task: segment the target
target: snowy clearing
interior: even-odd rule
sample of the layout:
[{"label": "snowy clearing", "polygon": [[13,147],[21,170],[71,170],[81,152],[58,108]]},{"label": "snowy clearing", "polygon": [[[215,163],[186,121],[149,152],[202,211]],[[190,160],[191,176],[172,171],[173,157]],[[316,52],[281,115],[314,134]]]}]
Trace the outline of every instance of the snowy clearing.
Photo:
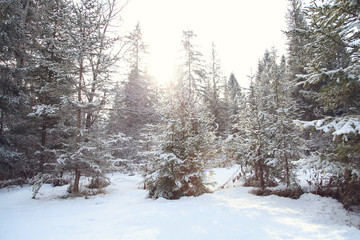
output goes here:
[{"label": "snowy clearing", "polygon": [[[32,199],[31,187],[4,189],[0,190],[0,239],[5,240],[25,239],[29,240],[54,239],[103,239],[145,240],[152,239],[161,239],[165,240],[176,239],[228,239],[340,239],[360,240],[360,230],[353,226],[360,226],[360,217],[343,209],[341,204],[335,200],[305,193],[299,200],[295,200],[274,196],[261,197],[248,194],[249,188],[239,187],[220,190],[212,194],[206,194],[199,197],[184,197],[179,200],[151,199],[147,198],[147,192],[138,188],[141,177],[121,174],[110,174],[112,183],[107,189],[107,194],[88,198],[78,198],[60,199],[59,196],[65,195],[67,186],[53,188],[47,184],[41,189],[37,200]],[[228,169],[217,169],[215,178],[219,185],[225,182],[236,168]]]}]

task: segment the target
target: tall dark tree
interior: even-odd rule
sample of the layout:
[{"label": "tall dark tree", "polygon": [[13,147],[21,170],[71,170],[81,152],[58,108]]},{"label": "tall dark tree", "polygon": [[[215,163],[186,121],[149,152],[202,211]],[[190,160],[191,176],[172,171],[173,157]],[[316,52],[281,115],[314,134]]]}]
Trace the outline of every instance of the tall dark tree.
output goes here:
[{"label": "tall dark tree", "polygon": [[306,20],[306,12],[303,8],[303,4],[301,0],[289,0],[288,3],[289,6],[287,14],[287,30],[285,34],[288,40],[287,44],[288,46],[288,61],[287,66],[288,72],[287,72],[289,80],[293,82],[294,86],[292,93],[292,97],[295,99],[298,106],[297,112],[300,118],[304,120],[312,120],[320,117],[323,111],[321,105],[317,100],[317,92],[321,84],[313,84],[311,85],[307,84],[303,75],[306,74],[306,67],[311,55],[306,49],[307,44],[311,42],[309,28],[309,26]]},{"label": "tall dark tree", "polygon": [[67,51],[70,46],[67,40],[69,36],[65,30],[69,30],[68,25],[67,13],[70,11],[68,2],[64,1],[44,1],[39,9],[41,33],[39,31],[39,39],[42,43],[41,47],[38,47],[41,54],[37,61],[38,67],[36,72],[34,72],[34,91],[32,105],[33,113],[28,114],[34,118],[38,126],[41,130],[39,158],[40,158],[39,167],[40,173],[44,173],[44,166],[53,164],[57,156],[53,153],[57,150],[61,134],[57,129],[62,117],[65,113],[63,109],[62,99],[72,95],[74,92],[72,87],[74,83],[70,73],[72,64],[72,57]]},{"label": "tall dark tree", "polygon": [[[339,4],[335,1],[326,1],[321,5],[312,4],[308,9],[308,13],[310,21],[310,33],[311,43],[307,45],[307,49],[312,58],[307,62],[308,67],[306,69],[308,73],[305,77],[308,83],[313,84],[322,83],[318,91],[319,95],[318,99],[323,105],[325,113],[332,115],[340,115],[352,112],[358,112],[359,94],[359,84],[356,77],[359,63],[357,39],[358,41],[360,35],[351,28],[360,21],[355,16],[359,11],[359,4],[352,1],[344,1]],[[324,20],[324,16],[328,16],[328,19]],[[349,108],[354,110],[349,112]]]},{"label": "tall dark tree", "polygon": [[[32,83],[31,70],[37,68],[31,52],[37,52],[31,40],[37,37],[37,7],[34,1],[27,1],[0,1],[0,46],[1,50],[0,63],[0,121],[1,157],[0,157],[2,176],[5,178],[13,178],[22,175],[25,177],[33,175],[30,170],[34,166],[32,161],[26,161],[34,158],[33,154],[26,151],[27,148],[34,145],[36,141],[30,141],[32,134],[29,134],[33,128],[27,121],[27,114],[31,111],[30,100],[30,95]],[[22,162],[17,161],[19,154],[22,154]]]},{"label": "tall dark tree", "polygon": [[144,140],[142,135],[146,128],[146,125],[153,123],[156,118],[156,115],[154,106],[156,99],[155,88],[151,77],[146,73],[145,68],[144,56],[147,54],[147,47],[142,38],[142,32],[139,23],[138,23],[133,31],[127,36],[126,40],[128,48],[127,51],[127,59],[130,70],[127,80],[123,82],[123,86],[116,89],[116,95],[109,121],[108,130],[116,134],[121,133],[131,140],[121,143],[121,149],[116,150],[115,157],[122,159],[126,159],[124,168],[129,168],[140,160],[139,151],[142,147]]},{"label": "tall dark tree", "polygon": [[333,159],[341,166],[344,162],[349,169],[359,169],[359,133],[352,127],[348,128],[347,131],[338,131],[340,126],[357,126],[359,121],[359,109],[360,87],[358,79],[359,67],[359,46],[358,44],[360,36],[358,31],[354,31],[354,26],[360,23],[358,17],[360,10],[360,4],[356,1],[340,1],[328,0],[321,4],[311,3],[307,10],[310,25],[309,34],[311,42],[307,45],[306,49],[311,58],[308,60],[306,69],[307,73],[303,75],[307,83],[311,85],[318,85],[317,94],[317,101],[320,102],[323,108],[323,115],[324,119],[319,120],[318,129],[322,129],[327,126],[332,133],[337,147],[333,149],[322,148],[326,154],[325,160]]}]

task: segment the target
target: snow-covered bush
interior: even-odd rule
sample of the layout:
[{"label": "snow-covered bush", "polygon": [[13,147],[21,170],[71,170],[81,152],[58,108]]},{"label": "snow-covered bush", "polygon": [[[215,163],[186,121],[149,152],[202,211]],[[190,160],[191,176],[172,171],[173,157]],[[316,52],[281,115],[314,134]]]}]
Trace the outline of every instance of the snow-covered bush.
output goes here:
[{"label": "snow-covered bush", "polygon": [[[336,117],[328,117],[323,119],[306,122],[301,122],[304,128],[312,129],[322,135],[323,143],[324,148],[317,150],[321,152],[320,158],[317,158],[317,161],[322,161],[316,165],[318,165],[327,172],[330,169],[337,172],[334,174],[344,174],[345,169],[349,169],[353,173],[359,175],[360,165],[360,145],[359,141],[360,137],[360,121],[359,116],[354,115],[350,116]],[[328,144],[327,141],[331,141]]]},{"label": "snow-covered bush", "polygon": [[158,153],[155,157],[155,161],[149,166],[148,173],[145,178],[145,186],[149,191],[150,197],[156,198],[163,197],[167,199],[178,199],[183,196],[198,196],[209,191],[203,181],[204,166],[200,158],[194,157],[190,157],[184,160],[177,157],[172,153]]},{"label": "snow-covered bush", "polygon": [[305,129],[312,129],[313,133],[312,136],[313,142],[317,142],[317,149],[308,157],[298,162],[299,172],[305,176],[304,178],[310,186],[303,188],[307,191],[313,192],[325,196],[330,196],[337,199],[343,203],[345,207],[350,208],[351,206],[360,204],[360,195],[358,192],[360,185],[359,175],[360,177],[360,149],[359,141],[360,137],[360,121],[358,116],[352,115],[339,117],[329,117],[322,119],[309,122],[302,122]]},{"label": "snow-covered bush", "polygon": [[106,186],[110,185],[110,179],[106,177],[102,176],[96,176],[91,179],[89,184],[85,187],[92,189],[98,189],[108,187]]}]

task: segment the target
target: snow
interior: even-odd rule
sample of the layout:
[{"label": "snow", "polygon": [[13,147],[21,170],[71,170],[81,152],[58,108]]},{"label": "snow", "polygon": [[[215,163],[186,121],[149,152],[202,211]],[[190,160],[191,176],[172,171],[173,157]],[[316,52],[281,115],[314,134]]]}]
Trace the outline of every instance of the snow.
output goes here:
[{"label": "snow", "polygon": [[343,135],[347,135],[351,133],[360,134],[360,120],[358,116],[344,116],[346,117],[341,117],[333,118],[329,117],[324,119],[316,120],[307,122],[305,121],[299,121],[303,126],[305,128],[312,126],[316,128],[316,130],[320,130],[326,133],[330,132],[331,131],[334,136]]},{"label": "snow", "polygon": [[55,114],[58,109],[59,108],[47,105],[37,105],[32,107],[35,111],[34,113],[30,113],[29,116],[39,116],[45,114],[50,115]]},{"label": "snow", "polygon": [[[260,197],[247,193],[251,188],[240,187],[223,189],[211,194],[205,194],[199,197],[184,197],[179,200],[151,199],[147,198],[147,192],[139,188],[140,176],[132,176],[116,173],[108,176],[113,183],[106,188],[106,194],[94,196],[87,198],[73,198],[63,199],[59,197],[65,195],[67,186],[53,188],[46,184],[39,192],[37,201],[32,199],[31,187],[0,189],[0,239],[5,240],[20,239],[35,240],[48,239],[98,239],[140,240],[162,239],[166,240],[205,239],[316,239],[348,239],[355,240],[360,239],[360,231],[357,227],[360,223],[360,217],[343,209],[342,205],[334,199],[321,197],[311,194],[304,194],[300,199],[296,200],[274,196]],[[221,186],[238,167],[234,167],[230,169],[214,169],[217,186]]]}]

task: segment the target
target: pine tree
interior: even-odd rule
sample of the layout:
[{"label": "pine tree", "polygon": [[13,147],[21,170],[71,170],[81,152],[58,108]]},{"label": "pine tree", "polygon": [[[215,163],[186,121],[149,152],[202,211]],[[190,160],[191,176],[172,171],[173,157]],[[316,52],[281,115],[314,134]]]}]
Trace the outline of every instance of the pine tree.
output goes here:
[{"label": "pine tree", "polygon": [[[288,188],[292,185],[296,184],[295,180],[295,175],[293,169],[293,162],[299,159],[303,152],[304,148],[304,142],[300,136],[300,131],[296,127],[294,122],[296,110],[296,105],[291,96],[292,87],[291,82],[287,81],[286,74],[286,61],[284,56],[283,56],[279,65],[274,65],[272,76],[271,89],[273,98],[272,103],[274,112],[273,113],[273,122],[271,128],[272,136],[271,143],[274,159],[271,161],[275,170],[274,175],[284,183],[285,183]],[[276,60],[276,54],[272,57]]]},{"label": "pine tree", "polygon": [[239,136],[239,141],[241,141],[244,148],[248,152],[243,155],[245,160],[244,164],[247,168],[248,164],[254,172],[255,176],[255,180],[258,182],[258,186],[264,189],[266,185],[265,172],[267,167],[265,165],[268,154],[269,148],[266,129],[268,128],[269,124],[268,120],[265,115],[267,115],[261,109],[261,101],[260,94],[254,83],[251,78],[249,97],[248,95],[248,106],[247,110],[243,115],[243,120],[238,128],[242,130],[245,134],[245,136]]},{"label": "pine tree", "polygon": [[182,62],[179,68],[180,84],[184,90],[184,93],[189,102],[198,102],[203,96],[203,92],[205,87],[205,83],[206,71],[204,66],[203,55],[198,49],[194,42],[195,42],[197,35],[193,31],[189,30],[187,31],[183,31],[182,46],[183,44],[182,53]]},{"label": "pine tree", "polygon": [[291,84],[286,80],[286,61],[283,56],[279,65],[277,62],[276,50],[272,48],[272,52],[266,51],[263,58],[259,62],[258,71],[256,75],[256,82],[251,79],[250,90],[247,99],[247,107],[240,112],[238,124],[234,125],[241,131],[235,135],[240,147],[240,154],[243,158],[242,165],[247,167],[254,174],[248,181],[249,184],[256,185],[263,189],[278,183],[277,179],[279,179],[289,187],[294,184],[294,174],[292,168],[292,162],[298,159],[302,151],[302,142],[294,123],[294,115],[296,108],[294,103],[290,95],[292,88],[290,88]]},{"label": "pine tree", "polygon": [[228,110],[227,108],[229,118],[228,121],[229,121],[228,126],[232,126],[230,132],[232,134],[236,133],[240,130],[233,126],[240,120],[238,118],[240,113],[244,110],[245,106],[245,97],[237,80],[234,74],[232,72],[227,83],[228,99]]},{"label": "pine tree", "polygon": [[360,22],[356,15],[359,11],[359,4],[355,1],[344,1],[340,2],[329,0],[320,5],[313,4],[308,8],[309,19],[311,19],[310,31],[311,43],[307,45],[307,49],[311,56],[311,61],[307,62],[308,67],[306,69],[308,73],[304,76],[309,84],[314,84],[321,83],[320,87],[318,91],[319,95],[318,99],[324,106],[325,113],[332,115],[340,115],[358,112],[359,94],[359,83],[356,76],[358,72],[359,58],[357,53],[358,49],[357,41],[359,37],[357,32],[353,31],[353,27]]},{"label": "pine tree", "polygon": [[182,85],[176,85],[176,89],[171,89],[167,100],[164,104],[162,114],[163,118],[161,122],[156,128],[161,134],[154,139],[155,143],[155,148],[152,153],[152,161],[147,165],[145,177],[145,186],[151,197],[157,198],[162,197],[169,199],[177,199],[183,196],[197,196],[209,191],[204,184],[203,177],[203,173],[206,168],[208,155],[212,148],[211,144],[214,137],[213,127],[213,123],[201,104],[189,104],[186,98],[184,98]]},{"label": "pine tree", "polygon": [[318,117],[316,113],[319,112],[320,107],[316,100],[316,92],[317,86],[304,83],[304,78],[300,76],[306,73],[305,68],[309,59],[309,55],[304,47],[310,42],[309,35],[309,27],[306,21],[302,1],[300,0],[289,0],[288,3],[289,6],[287,14],[287,30],[285,33],[288,41],[287,43],[288,47],[287,76],[294,86],[292,96],[295,100],[298,107],[297,113],[302,120],[312,120]]},{"label": "pine tree", "polygon": [[[332,161],[336,163],[339,169],[344,165],[351,170],[354,169],[359,169],[358,158],[359,160],[359,133],[351,127],[346,131],[338,131],[339,126],[357,126],[359,121],[359,98],[360,96],[358,76],[359,70],[359,47],[358,43],[359,39],[359,32],[354,30],[354,26],[359,24],[358,16],[360,8],[359,2],[350,0],[344,1],[327,0],[320,4],[314,2],[307,8],[307,12],[309,23],[309,33],[310,41],[306,47],[307,53],[311,56],[306,64],[306,69],[307,73],[303,75],[307,84],[318,86],[317,91],[317,101],[322,104],[323,110],[322,118],[317,123],[316,128],[320,130],[325,128],[332,133],[334,142],[327,142],[326,145],[338,145],[330,148],[323,147],[318,151],[324,153],[320,159],[325,167]],[[345,174],[337,171],[336,175]],[[324,133],[324,139],[326,139],[326,134]]]},{"label": "pine tree", "polygon": [[68,26],[67,15],[69,10],[69,3],[65,1],[45,1],[39,10],[40,20],[42,32],[40,32],[39,41],[43,43],[39,50],[41,54],[37,61],[38,67],[34,73],[34,91],[32,105],[33,112],[29,115],[33,117],[41,131],[40,136],[40,147],[39,156],[40,160],[39,167],[39,172],[43,174],[45,165],[49,166],[54,164],[56,157],[55,152],[59,149],[58,142],[61,137],[61,132],[56,128],[64,114],[62,103],[62,98],[71,96],[74,92],[72,87],[74,83],[72,77],[68,72],[71,68],[72,60],[71,55],[66,51],[70,46],[67,40],[68,36],[66,32]]},{"label": "pine tree", "polygon": [[26,151],[23,151],[26,145],[22,145],[22,141],[28,132],[22,131],[21,126],[28,127],[25,124],[27,114],[31,108],[28,103],[29,89],[25,86],[28,81],[28,68],[34,65],[31,63],[32,57],[29,51],[24,51],[25,47],[30,50],[34,48],[30,41],[32,34],[36,32],[34,27],[35,17],[32,13],[32,9],[34,6],[32,1],[14,1],[10,2],[4,1],[0,1],[0,46],[1,50],[0,59],[0,106],[1,110],[0,127],[0,150],[1,174],[5,179],[19,177],[19,172],[23,172],[26,177],[29,173],[28,169],[31,165],[26,161],[28,156],[23,156],[22,162],[18,157]]},{"label": "pine tree", "polygon": [[141,160],[139,155],[139,150],[144,143],[144,140],[142,134],[145,129],[147,124],[153,123],[156,119],[156,113],[154,107],[156,100],[155,88],[151,77],[144,71],[145,65],[143,58],[147,51],[146,45],[142,39],[142,32],[139,24],[137,24],[135,28],[127,37],[127,43],[129,46],[127,52],[127,60],[130,66],[130,72],[127,81],[124,82],[122,88],[117,88],[115,100],[113,106],[113,110],[110,115],[108,130],[116,134],[120,133],[131,139],[130,141],[123,142],[122,146],[123,150],[116,151],[116,155],[115,157],[128,160],[124,167],[131,169],[133,164],[137,163]]},{"label": "pine tree", "polygon": [[224,132],[225,128],[224,120],[222,116],[222,109],[220,96],[221,94],[220,90],[222,77],[220,62],[216,48],[214,43],[212,43],[212,48],[210,62],[209,60],[206,82],[207,82],[204,93],[205,102],[208,106],[214,118],[214,122],[216,126],[218,134],[219,135]]},{"label": "pine tree", "polygon": [[192,38],[196,35],[191,31],[185,31],[183,40],[184,56],[186,60],[180,67],[178,78],[172,89],[170,89],[168,99],[164,106],[164,112],[162,113],[163,121],[158,127],[160,130],[160,138],[156,139],[161,142],[156,149],[154,155],[154,161],[147,166],[147,172],[145,176],[145,188],[149,190],[150,196],[155,198],[162,197],[170,199],[175,199],[185,196],[198,196],[208,191],[203,180],[203,172],[206,166],[208,154],[211,152],[212,148],[211,144],[214,138],[213,125],[213,119],[209,117],[209,111],[203,103],[199,93],[200,86],[204,76],[201,62],[199,58],[202,55],[193,48]]},{"label": "pine tree", "polygon": [[[48,105],[44,104],[39,104],[39,102],[45,102],[46,91],[48,91],[50,83],[46,86],[48,78],[51,78],[51,69],[57,68],[55,60],[49,57],[54,48],[46,49],[50,39],[54,39],[50,33],[53,22],[49,18],[49,25],[44,24],[43,14],[51,15],[51,6],[53,2],[29,1],[23,1],[1,2],[1,47],[3,51],[1,62],[1,76],[0,81],[2,85],[1,90],[1,135],[6,135],[7,140],[3,142],[5,146],[12,144],[12,148],[23,154],[22,161],[20,166],[15,167],[14,172],[23,172],[24,177],[31,177],[38,172],[39,168],[42,172],[45,159],[46,128],[45,123],[52,125],[48,119],[41,119],[30,117],[34,110],[38,113],[41,111],[46,112],[46,109],[53,112],[55,108],[50,109]],[[42,129],[39,134],[39,122],[42,121]],[[59,96],[54,96],[53,101],[58,101],[54,100]],[[37,162],[40,157],[40,164]],[[52,86],[52,90],[57,90]]]}]

